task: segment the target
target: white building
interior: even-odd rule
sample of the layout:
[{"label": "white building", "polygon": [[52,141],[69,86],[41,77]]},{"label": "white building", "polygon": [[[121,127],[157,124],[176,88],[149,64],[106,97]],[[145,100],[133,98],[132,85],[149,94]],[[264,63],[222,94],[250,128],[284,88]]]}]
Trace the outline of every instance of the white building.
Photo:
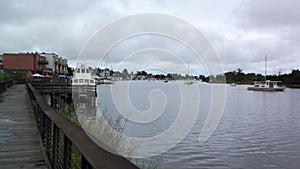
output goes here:
[{"label": "white building", "polygon": [[58,75],[62,74],[66,74],[68,73],[67,69],[68,67],[68,63],[67,65],[68,60],[64,58],[63,58],[58,55],[54,53],[47,53],[43,52],[38,54],[47,58],[46,59],[49,63],[46,67],[47,70],[51,70],[53,74]]}]

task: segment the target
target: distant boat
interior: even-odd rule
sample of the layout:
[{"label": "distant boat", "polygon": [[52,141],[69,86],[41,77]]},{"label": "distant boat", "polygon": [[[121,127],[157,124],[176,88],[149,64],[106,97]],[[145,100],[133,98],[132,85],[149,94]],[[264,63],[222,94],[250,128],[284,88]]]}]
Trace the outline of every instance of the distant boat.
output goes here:
[{"label": "distant boat", "polygon": [[[190,78],[189,76],[187,80],[187,81],[184,82],[185,85],[191,85],[195,83],[195,82],[190,79]],[[188,75],[190,76],[190,72],[189,63],[188,66]]]},{"label": "distant boat", "polygon": [[97,84],[114,84],[116,81],[109,78],[105,78],[103,79],[99,79],[97,82]]},{"label": "distant boat", "polygon": [[282,81],[275,81],[267,80],[266,78],[267,70],[266,66],[267,68],[267,55],[265,55],[265,81],[261,82],[255,81],[253,86],[251,87],[246,88],[249,90],[258,91],[282,91],[286,88],[283,84],[282,86]]},{"label": "distant boat", "polygon": [[[114,84],[116,81],[120,80],[120,79],[113,77],[111,73],[111,70],[113,70],[113,68],[109,60],[109,57],[107,53],[106,56],[106,61],[105,66],[106,68],[102,71],[104,72],[100,73],[100,76],[96,83],[97,85],[100,84]],[[108,65],[110,65],[110,69],[109,70]]]},{"label": "distant boat", "polygon": [[282,91],[287,87],[283,86],[281,81],[273,81],[267,80],[263,82],[259,82],[255,81],[253,87],[248,87],[248,90],[259,91]]},{"label": "distant boat", "polygon": [[91,74],[90,70],[83,65],[82,65],[78,67],[74,70],[74,75],[71,81],[73,87],[74,86],[96,86],[95,81],[92,77]]},{"label": "distant boat", "polygon": [[189,85],[195,84],[194,83],[194,82],[190,80],[186,81],[185,80],[184,84]]},{"label": "distant boat", "polygon": [[230,86],[236,86],[236,84],[235,83],[231,83]]}]

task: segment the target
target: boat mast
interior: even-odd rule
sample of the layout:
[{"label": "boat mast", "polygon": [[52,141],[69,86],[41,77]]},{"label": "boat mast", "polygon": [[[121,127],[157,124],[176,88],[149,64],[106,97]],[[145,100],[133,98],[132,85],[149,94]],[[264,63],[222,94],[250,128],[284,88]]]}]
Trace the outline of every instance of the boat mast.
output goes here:
[{"label": "boat mast", "polygon": [[267,79],[267,55],[265,55],[265,82]]},{"label": "boat mast", "polygon": [[190,73],[189,62],[188,65],[188,80],[189,82],[191,78],[190,77]]},{"label": "boat mast", "polygon": [[189,62],[188,65],[188,76],[190,73]]}]

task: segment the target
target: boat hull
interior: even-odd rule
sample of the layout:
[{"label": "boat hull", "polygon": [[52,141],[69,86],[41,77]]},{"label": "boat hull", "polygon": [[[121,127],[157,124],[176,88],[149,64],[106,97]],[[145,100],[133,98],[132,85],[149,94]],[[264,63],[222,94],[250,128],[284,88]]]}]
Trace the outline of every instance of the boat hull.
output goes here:
[{"label": "boat hull", "polygon": [[108,80],[104,79],[105,80],[98,80],[96,83],[97,85],[102,84],[113,84],[116,82],[112,80]]},{"label": "boat hull", "polygon": [[191,85],[195,83],[191,81],[187,81],[183,83],[186,85]]},{"label": "boat hull", "polygon": [[75,91],[96,91],[97,86],[95,85],[72,85],[72,90]]},{"label": "boat hull", "polygon": [[269,88],[255,87],[248,87],[248,90],[257,91],[284,91],[285,88],[284,87],[276,88]]}]

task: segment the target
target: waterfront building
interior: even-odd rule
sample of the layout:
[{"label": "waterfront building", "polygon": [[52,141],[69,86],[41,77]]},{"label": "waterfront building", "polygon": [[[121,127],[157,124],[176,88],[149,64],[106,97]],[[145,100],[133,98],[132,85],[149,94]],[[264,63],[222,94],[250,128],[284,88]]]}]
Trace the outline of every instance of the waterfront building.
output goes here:
[{"label": "waterfront building", "polygon": [[50,64],[46,65],[46,69],[51,71],[53,75],[64,75],[68,73],[68,69],[67,71],[68,65],[68,60],[54,53],[49,53],[43,52],[38,54],[47,58],[46,59],[49,63]]},{"label": "waterfront building", "polygon": [[46,75],[50,73],[46,68],[46,65],[48,64],[48,60],[47,62],[46,57],[39,55],[36,51],[35,53],[31,52],[32,53],[26,52],[28,53],[4,53],[3,56],[3,69],[6,70],[21,71],[25,71],[33,73],[38,73],[42,75]]}]

